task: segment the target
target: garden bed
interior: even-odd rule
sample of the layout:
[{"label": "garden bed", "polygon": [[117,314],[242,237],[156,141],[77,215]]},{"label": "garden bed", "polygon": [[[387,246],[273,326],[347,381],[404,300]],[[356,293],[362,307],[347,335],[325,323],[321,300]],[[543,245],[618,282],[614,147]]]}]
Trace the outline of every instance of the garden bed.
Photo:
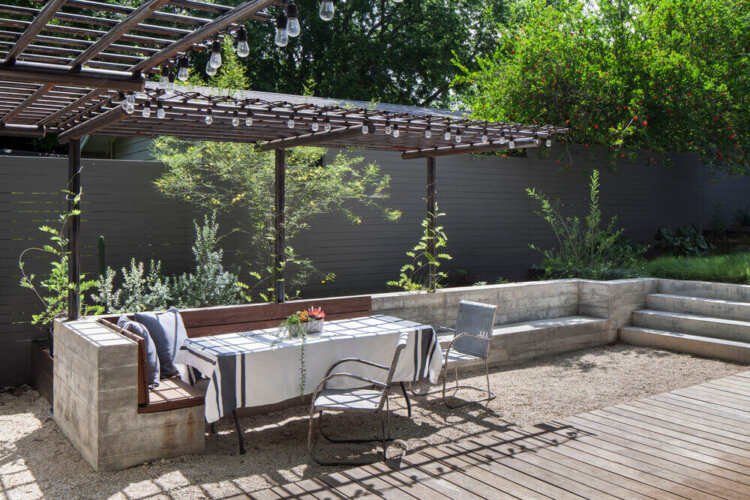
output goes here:
[{"label": "garden bed", "polygon": [[[195,498],[232,496],[261,489],[270,485],[315,476],[331,469],[311,465],[305,446],[307,427],[306,408],[300,407],[243,419],[248,447],[248,455],[238,456],[233,424],[221,421],[216,436],[208,436],[206,454],[160,461],[117,472],[94,473],[46,414],[49,405],[33,390],[18,394],[0,394],[0,433],[5,459],[0,469],[5,494],[11,497],[127,497],[134,498],[172,496]],[[491,403],[489,412],[479,408],[449,411],[433,396],[427,400],[415,398],[415,414],[412,420],[406,419],[402,398],[394,396],[393,401],[398,408],[392,421],[394,434],[405,439],[412,450],[511,426],[524,427],[707,381],[747,370],[746,366],[657,350],[621,345],[615,345],[560,355],[492,373],[492,384],[499,397]],[[360,422],[352,421],[340,428],[358,428]],[[481,383],[480,377],[468,382]]]},{"label": "garden bed", "polygon": [[718,255],[699,257],[683,257],[663,256],[648,262],[646,267],[649,276],[685,280],[708,281],[742,284],[750,284],[750,252],[724,255]]}]

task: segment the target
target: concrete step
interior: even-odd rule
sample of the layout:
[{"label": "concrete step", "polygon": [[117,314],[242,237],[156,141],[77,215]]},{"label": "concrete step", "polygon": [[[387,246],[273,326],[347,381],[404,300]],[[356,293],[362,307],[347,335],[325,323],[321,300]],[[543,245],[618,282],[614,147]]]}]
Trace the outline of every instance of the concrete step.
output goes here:
[{"label": "concrete step", "polygon": [[671,332],[679,332],[694,335],[741,342],[750,342],[750,322],[673,312],[647,310],[633,311],[633,326]]},{"label": "concrete step", "polygon": [[[490,347],[488,362],[494,366],[504,366],[543,356],[582,349],[613,342],[616,338],[616,334],[606,319],[578,316],[568,316],[508,324],[496,325]],[[452,338],[452,335],[440,335],[441,346],[445,349]]]},{"label": "concrete step", "polygon": [[619,336],[621,341],[628,344],[657,348],[692,354],[705,357],[750,364],[750,344],[746,343],[661,330],[629,326],[619,328]]},{"label": "concrete step", "polygon": [[675,280],[663,279],[659,281],[659,292],[665,294],[697,297],[738,302],[746,302],[750,303],[750,285],[743,285],[696,281]]},{"label": "concrete step", "polygon": [[689,314],[742,321],[750,321],[750,302],[744,302],[705,298],[681,295],[664,294],[660,293],[658,294],[651,294],[647,296],[647,305],[648,309],[653,310],[684,313]]}]

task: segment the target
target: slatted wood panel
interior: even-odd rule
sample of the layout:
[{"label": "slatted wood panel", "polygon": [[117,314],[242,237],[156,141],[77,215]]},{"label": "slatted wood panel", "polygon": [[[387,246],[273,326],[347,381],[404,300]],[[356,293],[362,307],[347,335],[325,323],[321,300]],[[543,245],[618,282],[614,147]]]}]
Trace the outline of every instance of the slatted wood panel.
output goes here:
[{"label": "slatted wood panel", "polygon": [[251,494],[251,498],[340,498],[359,497],[397,499],[430,498],[495,498],[698,499],[737,499],[750,497],[750,371],[707,383],[539,425],[534,429],[488,433],[410,454],[392,468],[380,463],[325,475]]}]

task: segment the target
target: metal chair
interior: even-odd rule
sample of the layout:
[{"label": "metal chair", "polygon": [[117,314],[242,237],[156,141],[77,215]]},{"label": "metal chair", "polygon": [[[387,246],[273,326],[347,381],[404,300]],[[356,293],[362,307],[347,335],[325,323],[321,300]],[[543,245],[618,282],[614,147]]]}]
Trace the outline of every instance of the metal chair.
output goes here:
[{"label": "metal chair", "polygon": [[[352,465],[352,462],[333,462],[319,460],[315,455],[313,449],[313,430],[315,413],[319,412],[319,432],[327,441],[335,443],[361,443],[382,441],[383,453],[383,458],[386,459],[387,442],[391,440],[390,435],[390,412],[388,400],[389,391],[395,369],[401,353],[406,346],[409,336],[409,332],[404,332],[400,335],[398,344],[390,367],[356,358],[347,358],[334,363],[329,369],[324,379],[319,383],[314,392],[310,412],[308,439],[308,451],[312,460],[321,465]],[[323,425],[323,411],[352,411],[372,413],[381,417],[382,438],[344,439],[333,438],[326,434]],[[358,375],[350,373],[332,373],[335,368],[346,363],[356,363],[376,368],[387,372],[384,383]],[[332,389],[327,387],[329,380],[346,378],[370,384],[367,388],[344,389]]]},{"label": "metal chair", "polygon": [[[442,390],[436,390],[424,392],[411,391],[418,397],[441,392],[444,404],[449,408],[454,409],[477,403],[489,402],[497,396],[491,391],[487,361],[495,320],[497,306],[478,302],[462,301],[459,305],[458,315],[455,329],[440,327],[441,330],[454,332],[454,337],[447,348],[443,353],[443,381]],[[453,363],[455,370],[456,385],[452,388],[456,391],[463,389],[473,389],[485,393],[486,397],[453,405],[449,403],[446,397],[448,374],[448,363]],[[458,377],[458,369],[459,365],[484,361],[487,389],[466,385],[460,385]]]}]

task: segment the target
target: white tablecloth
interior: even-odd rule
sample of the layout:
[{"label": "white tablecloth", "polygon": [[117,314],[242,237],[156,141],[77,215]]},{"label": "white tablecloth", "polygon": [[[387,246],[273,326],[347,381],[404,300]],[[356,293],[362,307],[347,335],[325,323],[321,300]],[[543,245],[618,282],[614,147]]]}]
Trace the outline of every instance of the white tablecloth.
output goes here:
[{"label": "white tablecloth", "polygon": [[[302,385],[301,362],[302,339],[278,339],[278,329],[226,334],[187,340],[178,353],[174,363],[185,364],[199,371],[209,379],[205,403],[206,421],[213,422],[237,408],[260,406],[277,403],[312,392],[334,362],[346,358],[358,358],[390,367],[400,333],[404,331],[411,332],[408,343],[400,358],[392,382],[404,382],[426,380],[436,384],[442,367],[441,351],[434,329],[430,326],[383,315],[325,322],[323,334],[307,338],[304,348],[305,377]],[[376,380],[385,381],[386,371],[349,363],[336,370],[360,375]]]}]

